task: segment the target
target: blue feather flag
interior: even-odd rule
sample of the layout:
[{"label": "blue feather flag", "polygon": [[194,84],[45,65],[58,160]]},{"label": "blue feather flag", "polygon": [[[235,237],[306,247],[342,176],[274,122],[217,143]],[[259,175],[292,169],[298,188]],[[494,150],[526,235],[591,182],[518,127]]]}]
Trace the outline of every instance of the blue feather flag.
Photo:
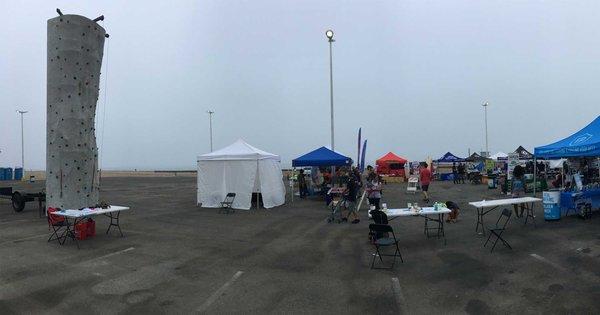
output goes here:
[{"label": "blue feather flag", "polygon": [[362,153],[361,157],[360,168],[361,172],[364,172],[365,166],[366,151],[367,147],[367,139],[365,139],[362,149]]},{"label": "blue feather flag", "polygon": [[363,128],[359,128],[358,135],[358,140],[357,157],[356,161],[357,165],[357,168],[360,169],[360,163],[361,145],[361,129]]}]

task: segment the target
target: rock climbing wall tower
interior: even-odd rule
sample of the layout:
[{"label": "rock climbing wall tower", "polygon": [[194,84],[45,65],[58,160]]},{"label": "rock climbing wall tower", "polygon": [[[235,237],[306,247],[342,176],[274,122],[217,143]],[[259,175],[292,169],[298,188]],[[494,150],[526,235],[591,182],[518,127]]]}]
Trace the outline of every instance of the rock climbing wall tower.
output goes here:
[{"label": "rock climbing wall tower", "polygon": [[99,95],[99,81],[106,31],[94,21],[82,16],[74,15],[61,15],[48,21],[47,30],[47,145],[46,188],[47,207],[59,207],[65,209],[76,209],[96,205],[99,199],[98,166],[98,150],[96,146],[95,125],[96,106]]}]

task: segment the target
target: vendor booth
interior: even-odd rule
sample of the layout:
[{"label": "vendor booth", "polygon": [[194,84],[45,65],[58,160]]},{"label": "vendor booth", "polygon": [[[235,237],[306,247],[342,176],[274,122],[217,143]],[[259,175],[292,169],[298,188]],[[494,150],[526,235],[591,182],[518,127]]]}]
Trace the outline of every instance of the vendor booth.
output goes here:
[{"label": "vendor booth", "polygon": [[436,160],[436,170],[435,172],[437,177],[441,180],[453,180],[452,166],[456,163],[462,163],[466,160],[455,155],[450,152],[448,152],[441,157],[441,158]]},{"label": "vendor booth", "polygon": [[222,202],[228,193],[236,193],[232,208],[250,210],[253,193],[261,193],[264,208],[270,208],[285,204],[285,188],[280,163],[280,156],[263,151],[252,146],[242,140],[238,140],[229,146],[219,150],[199,156],[197,160],[197,168],[198,172],[197,179],[198,186],[197,195],[197,203],[203,207],[214,208],[220,207]]},{"label": "vendor booth", "polygon": [[292,167],[313,166],[348,166],[352,165],[352,159],[332,150],[325,147],[322,147],[317,149],[303,155],[297,158],[292,161]]},{"label": "vendor booth", "polygon": [[[328,148],[324,147],[321,147],[292,160],[292,164],[293,168],[300,167],[304,169],[310,169],[310,176],[305,176],[308,194],[315,194],[318,192],[325,194],[329,188],[332,188],[333,174],[327,172],[334,171],[334,167],[340,167],[344,166],[349,167],[352,165],[352,159]],[[323,169],[325,173],[320,183],[314,180],[313,176],[319,168]],[[294,195],[293,181],[291,181],[292,195]],[[292,178],[296,179],[296,176],[292,174]],[[329,204],[329,201],[326,197],[326,203]],[[330,167],[332,169],[325,170]]]},{"label": "vendor booth", "polygon": [[592,210],[600,209],[600,163],[599,159],[600,155],[600,117],[597,117],[594,121],[576,133],[566,138],[551,144],[534,148],[534,158],[555,159],[566,158],[561,164],[563,173],[558,175],[560,179],[560,190],[544,192],[545,219],[558,219],[562,215],[567,215],[571,213],[576,213],[586,217],[590,215]]},{"label": "vendor booth", "polygon": [[517,154],[518,154],[519,160],[532,160],[533,158],[533,154],[532,154],[522,146],[520,146],[513,152]]},{"label": "vendor booth", "polygon": [[494,154],[495,155],[490,156],[490,159],[497,161],[504,161],[508,160],[508,154],[500,151]]},{"label": "vendor booth", "polygon": [[405,177],[405,165],[408,161],[406,159],[402,158],[391,152],[387,153],[387,154],[376,160],[376,170],[377,174],[381,175],[385,175],[395,177]]}]

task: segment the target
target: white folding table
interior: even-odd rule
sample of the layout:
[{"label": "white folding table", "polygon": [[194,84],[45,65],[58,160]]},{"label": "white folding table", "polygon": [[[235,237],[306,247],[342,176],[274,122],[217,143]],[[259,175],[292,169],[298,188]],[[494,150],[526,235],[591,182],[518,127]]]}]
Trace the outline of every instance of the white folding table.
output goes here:
[{"label": "white folding table", "polygon": [[[394,209],[388,209],[385,211],[383,211],[387,216],[390,221],[396,218],[401,217],[411,217],[417,216],[425,218],[424,233],[429,238],[429,230],[436,230],[438,239],[441,236],[444,240],[444,244],[446,244],[446,241],[444,229],[444,215],[449,213],[452,211],[450,209],[443,207],[436,210],[432,207],[424,207],[417,211],[410,209],[406,208]],[[429,227],[428,224],[429,220],[437,223],[437,227]],[[437,215],[437,219],[429,216]]]},{"label": "white folding table", "polygon": [[543,200],[539,198],[529,197],[521,197],[519,198],[513,198],[493,200],[486,200],[474,202],[469,202],[469,204],[477,209],[477,216],[476,233],[479,232],[479,225],[482,229],[482,234],[486,235],[485,234],[485,227],[483,223],[483,217],[488,213],[494,210],[499,207],[506,206],[523,205],[526,210],[526,214],[525,225],[526,225],[530,217],[533,221],[535,228],[534,203],[542,201]]},{"label": "white folding table", "polygon": [[[61,216],[65,218],[65,224],[66,230],[64,234],[65,237],[69,237],[75,240],[78,248],[80,248],[73,229],[76,224],[87,218],[100,215],[104,215],[110,218],[110,223],[106,232],[108,234],[112,226],[115,226],[123,237],[123,234],[120,228],[119,220],[119,216],[122,211],[130,210],[130,207],[112,205],[105,208],[85,208],[81,210],[77,210],[69,209],[56,211],[51,213],[53,215]],[[72,218],[72,222],[68,221]]]}]

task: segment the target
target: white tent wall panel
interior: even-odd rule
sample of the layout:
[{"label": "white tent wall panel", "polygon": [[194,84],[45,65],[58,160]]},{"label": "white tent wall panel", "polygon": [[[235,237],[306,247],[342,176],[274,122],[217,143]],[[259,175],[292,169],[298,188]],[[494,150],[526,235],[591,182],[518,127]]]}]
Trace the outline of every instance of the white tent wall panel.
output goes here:
[{"label": "white tent wall panel", "polygon": [[198,189],[198,203],[205,207],[214,208],[219,207],[227,193],[236,193],[236,197],[232,206],[237,209],[251,209],[252,193],[261,192],[264,208],[271,208],[285,203],[285,188],[280,163],[280,157],[274,154],[263,151],[248,144],[242,140],[238,140],[229,146],[224,148],[198,157],[198,173],[197,177]]},{"label": "white tent wall panel", "polygon": [[250,209],[251,205],[252,189],[253,191],[256,175],[256,161],[249,161],[247,160],[237,161],[212,160],[214,161],[198,161],[198,202],[202,207],[217,208],[224,199],[228,192],[237,193],[232,207],[238,209]]},{"label": "white tent wall panel", "polygon": [[258,169],[260,180],[260,187],[264,208],[270,208],[285,204],[285,194],[286,194],[281,167],[279,162],[271,159],[267,160],[260,160]]}]

